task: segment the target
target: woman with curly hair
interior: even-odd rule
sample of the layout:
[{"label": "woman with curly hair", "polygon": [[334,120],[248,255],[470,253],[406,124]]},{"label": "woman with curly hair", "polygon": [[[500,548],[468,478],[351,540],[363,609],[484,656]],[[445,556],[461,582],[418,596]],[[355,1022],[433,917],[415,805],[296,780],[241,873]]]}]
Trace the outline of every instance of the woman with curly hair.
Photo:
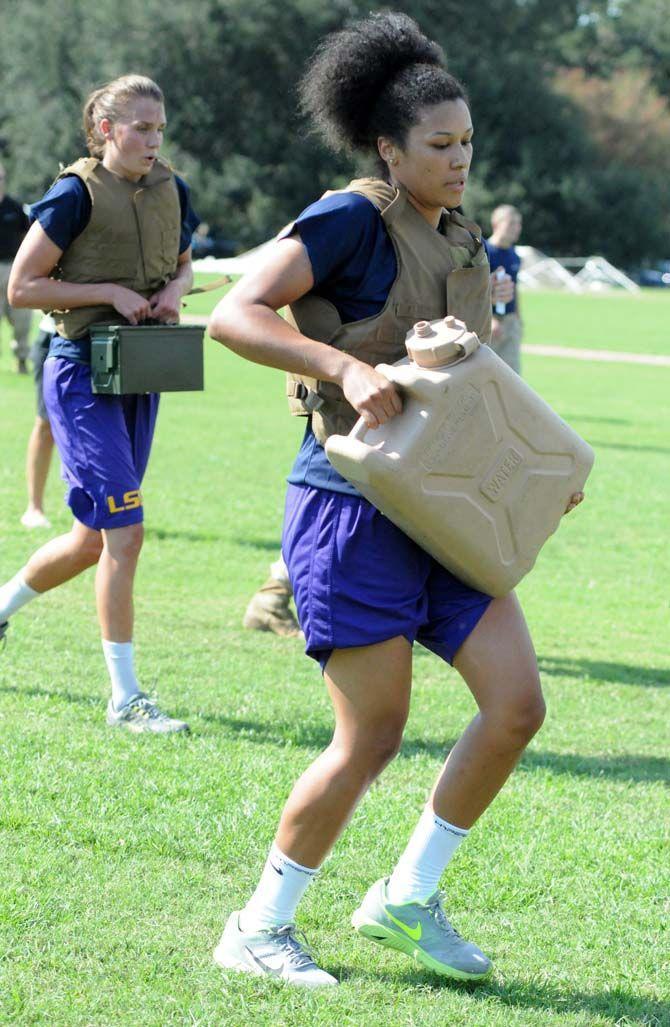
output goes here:
[{"label": "woman with curly hair", "polygon": [[[416,320],[458,315],[487,342],[491,310],[490,272],[479,229],[458,213],[472,160],[472,119],[463,86],[445,70],[442,51],[405,14],[377,14],[325,39],[302,82],[302,105],[332,147],[375,156],[378,177],[359,180],[309,206],[286,231],[258,270],[244,278],[215,309],[209,333],[246,358],[287,371],[292,412],[309,415],[305,437],[289,479],[283,547],[308,654],[320,662],[336,716],[332,742],[298,780],[286,804],[258,887],[242,910],[231,914],[214,956],[222,967],[279,977],[308,987],[338,983],[318,966],[292,926],[297,904],[367,789],[399,749],[408,712],[412,678],[412,645],[417,640],[457,668],[480,709],[450,752],[414,830],[392,873],[373,884],[352,919],[361,936],[408,954],[429,969],[454,979],[478,981],[490,974],[491,962],[476,945],[461,938],[447,919],[437,883],[455,851],[499,791],[545,716],[535,654],[516,596],[493,599],[461,583],[391,523],[330,466],[323,447],[329,434],[349,431],[360,415],[372,429],[402,412],[399,392],[374,366],[404,357],[404,335]],[[289,324],[275,312],[289,306]]]}]

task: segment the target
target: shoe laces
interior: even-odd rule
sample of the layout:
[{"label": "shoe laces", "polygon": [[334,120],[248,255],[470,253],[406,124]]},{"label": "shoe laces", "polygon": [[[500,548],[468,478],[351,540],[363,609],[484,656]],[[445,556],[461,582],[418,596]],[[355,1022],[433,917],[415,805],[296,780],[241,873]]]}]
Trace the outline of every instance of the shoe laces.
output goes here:
[{"label": "shoe laces", "polygon": [[449,934],[461,938],[460,934],[453,926],[447,918],[443,905],[444,895],[437,891],[434,896],[426,902],[426,906],[439,928]]},{"label": "shoe laces", "polygon": [[281,947],[285,954],[290,965],[296,968],[300,968],[315,964],[311,955],[305,934],[297,929],[294,924],[288,924],[278,928],[272,932],[272,936],[279,941]]},{"label": "shoe laces", "polygon": [[156,702],[143,694],[130,701],[128,705],[129,711],[150,720],[168,720],[167,715],[157,706]]}]

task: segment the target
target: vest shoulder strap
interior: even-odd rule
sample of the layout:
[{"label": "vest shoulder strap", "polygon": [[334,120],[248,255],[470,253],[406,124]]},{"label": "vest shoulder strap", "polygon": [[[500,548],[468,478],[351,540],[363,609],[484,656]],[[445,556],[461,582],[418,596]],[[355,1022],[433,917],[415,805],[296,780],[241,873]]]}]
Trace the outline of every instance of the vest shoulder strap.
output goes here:
[{"label": "vest shoulder strap", "polygon": [[68,175],[75,175],[80,178],[85,182],[94,172],[100,162],[96,157],[82,157],[66,167],[62,168],[57,176],[56,181]]},{"label": "vest shoulder strap", "polygon": [[468,219],[456,211],[450,211],[450,220],[470,233],[475,241],[479,246],[482,242],[482,234],[480,226],[475,222]]},{"label": "vest shoulder strap", "polygon": [[396,188],[381,179],[364,178],[351,181],[344,191],[353,192],[364,196],[373,203],[382,214],[393,202],[397,197],[397,192]]}]

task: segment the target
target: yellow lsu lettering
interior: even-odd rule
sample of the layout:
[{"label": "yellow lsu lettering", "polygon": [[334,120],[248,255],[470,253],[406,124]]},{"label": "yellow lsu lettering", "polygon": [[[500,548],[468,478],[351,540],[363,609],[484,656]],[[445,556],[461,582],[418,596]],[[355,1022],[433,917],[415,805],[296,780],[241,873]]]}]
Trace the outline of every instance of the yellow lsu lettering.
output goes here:
[{"label": "yellow lsu lettering", "polygon": [[131,490],[124,493],[122,499],[124,505],[117,505],[116,501],[113,496],[107,496],[107,504],[111,514],[115,514],[124,511],[135,509],[142,505],[142,498],[140,490]]}]

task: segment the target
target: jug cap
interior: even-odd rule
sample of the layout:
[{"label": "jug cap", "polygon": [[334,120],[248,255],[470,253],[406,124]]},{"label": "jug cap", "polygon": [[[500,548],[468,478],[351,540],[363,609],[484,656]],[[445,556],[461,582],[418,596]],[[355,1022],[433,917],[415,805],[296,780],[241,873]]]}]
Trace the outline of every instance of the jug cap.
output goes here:
[{"label": "jug cap", "polygon": [[472,353],[480,344],[476,335],[468,330],[464,322],[451,315],[432,321],[418,321],[407,335],[406,340],[407,351],[413,362],[422,367],[429,368],[444,366]]}]

